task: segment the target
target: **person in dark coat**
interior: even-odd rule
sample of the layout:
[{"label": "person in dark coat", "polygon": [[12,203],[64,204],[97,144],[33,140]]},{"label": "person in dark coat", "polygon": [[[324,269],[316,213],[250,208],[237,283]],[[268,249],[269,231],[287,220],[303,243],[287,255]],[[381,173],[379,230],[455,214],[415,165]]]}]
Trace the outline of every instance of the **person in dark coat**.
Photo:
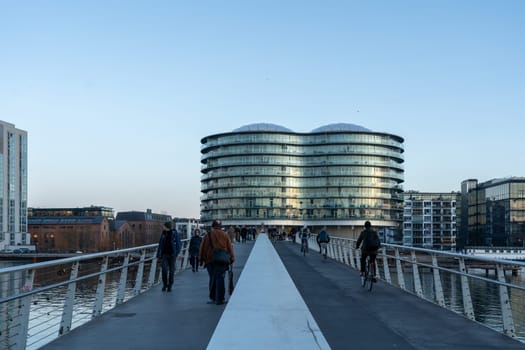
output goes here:
[{"label": "person in dark coat", "polygon": [[181,242],[178,234],[176,230],[171,228],[172,226],[170,221],[165,223],[159,242],[157,252],[157,258],[161,259],[162,277],[163,286],[162,291],[166,291],[171,292],[174,279],[176,257],[180,253],[181,247]]},{"label": "person in dark coat", "polygon": [[199,256],[200,246],[202,241],[202,237],[200,235],[200,230],[201,229],[197,228],[194,230],[194,234],[190,240],[189,246],[190,262],[192,269],[193,272],[198,272],[199,262]]},{"label": "person in dark coat", "polygon": [[[360,234],[356,243],[356,250],[361,246],[361,255],[360,266],[361,276],[364,276],[365,270],[366,259],[369,255],[371,263],[375,263],[377,253],[379,246],[370,246],[370,241],[379,241],[377,232],[372,229],[370,221],[366,221],[364,225],[365,229]],[[375,279],[375,270],[370,272]],[[372,239],[373,236],[376,239]]]}]

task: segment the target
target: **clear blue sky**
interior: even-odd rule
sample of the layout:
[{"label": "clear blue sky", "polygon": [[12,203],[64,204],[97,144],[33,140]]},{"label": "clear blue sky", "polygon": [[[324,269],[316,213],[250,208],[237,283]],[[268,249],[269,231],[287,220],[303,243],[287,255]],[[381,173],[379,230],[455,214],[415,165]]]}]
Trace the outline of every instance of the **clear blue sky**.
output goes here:
[{"label": "clear blue sky", "polygon": [[244,125],[259,122],[278,124],[305,133],[325,124],[345,122],[361,125],[375,131],[392,133],[405,138],[405,190],[456,192],[465,178],[477,178],[481,181],[508,176],[525,176],[525,1],[444,0],[428,1],[20,1],[0,1],[0,118],[29,133],[29,206],[40,207],[110,206],[117,211],[150,209],[175,216],[199,217],[200,177],[200,139],[207,135],[230,131]]}]

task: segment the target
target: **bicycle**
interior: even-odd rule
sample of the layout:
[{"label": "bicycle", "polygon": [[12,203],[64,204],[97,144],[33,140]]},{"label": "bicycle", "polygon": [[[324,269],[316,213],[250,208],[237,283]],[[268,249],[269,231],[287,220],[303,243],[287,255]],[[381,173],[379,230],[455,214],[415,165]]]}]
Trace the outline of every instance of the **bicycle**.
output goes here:
[{"label": "bicycle", "polygon": [[308,244],[306,239],[302,239],[301,242],[301,251],[303,254],[304,257],[308,251]]},{"label": "bicycle", "polygon": [[376,271],[375,266],[375,262],[371,262],[370,256],[369,255],[366,259],[365,267],[365,271],[363,276],[361,276],[361,281],[363,289],[364,288],[368,286],[368,290],[371,291],[374,283],[376,283],[375,272]]}]

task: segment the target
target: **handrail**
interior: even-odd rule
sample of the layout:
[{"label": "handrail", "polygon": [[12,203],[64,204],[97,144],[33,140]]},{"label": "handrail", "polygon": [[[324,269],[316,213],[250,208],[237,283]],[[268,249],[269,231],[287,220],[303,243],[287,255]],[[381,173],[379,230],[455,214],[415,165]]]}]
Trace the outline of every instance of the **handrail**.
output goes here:
[{"label": "handrail", "polygon": [[[160,282],[160,271],[157,267],[157,243],[138,247],[88,254],[37,263],[32,263],[0,269],[0,349],[36,349],[122,303],[142,293]],[[189,239],[183,239],[181,253],[177,258],[176,274],[189,266]]]},{"label": "handrail", "polygon": [[[525,262],[490,258],[468,254],[383,243],[377,257],[377,269],[378,277],[384,281],[407,292],[455,312],[513,338],[525,342],[525,284],[516,283],[504,272],[511,270],[513,274],[525,268]],[[328,250],[328,257],[359,270],[361,253],[359,249],[355,249],[355,239],[343,237],[331,237]],[[496,288],[497,292],[499,305],[495,305],[501,314],[500,322],[496,322],[492,316],[492,324],[485,323],[486,315],[482,307],[474,302],[471,292],[480,282],[487,288]],[[426,284],[421,283],[423,278],[419,269],[427,269],[431,274],[426,276]],[[459,284],[459,301],[456,294],[452,295],[455,284]],[[310,236],[310,243],[312,247],[317,247],[314,236]],[[450,288],[443,289],[444,282],[450,283]],[[393,273],[398,277],[396,282],[392,277]],[[488,272],[494,270],[494,275]],[[484,270],[485,276],[481,275]],[[406,283],[406,279],[411,283]]]}]

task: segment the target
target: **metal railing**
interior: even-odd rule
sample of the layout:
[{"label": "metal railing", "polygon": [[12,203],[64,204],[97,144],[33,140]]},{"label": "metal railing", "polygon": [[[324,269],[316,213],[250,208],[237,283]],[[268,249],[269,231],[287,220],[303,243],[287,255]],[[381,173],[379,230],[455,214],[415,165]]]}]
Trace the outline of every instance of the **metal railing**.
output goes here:
[{"label": "metal railing", "polygon": [[[139,247],[89,254],[37,263],[28,264],[0,269],[0,349],[37,349],[118,305],[142,293],[160,282],[160,268],[157,268],[157,243]],[[177,258],[176,273],[187,268],[189,258],[188,253],[189,239],[183,239],[181,253]]]},{"label": "metal railing", "polygon": [[[525,262],[487,258],[471,255],[389,244],[383,244],[377,255],[377,274],[381,280],[449,310],[453,311],[515,339],[525,342],[525,281],[522,271],[525,267]],[[355,249],[355,239],[332,237],[328,247],[328,257],[360,270],[360,250]],[[309,241],[311,247],[318,248],[313,235]]]}]

